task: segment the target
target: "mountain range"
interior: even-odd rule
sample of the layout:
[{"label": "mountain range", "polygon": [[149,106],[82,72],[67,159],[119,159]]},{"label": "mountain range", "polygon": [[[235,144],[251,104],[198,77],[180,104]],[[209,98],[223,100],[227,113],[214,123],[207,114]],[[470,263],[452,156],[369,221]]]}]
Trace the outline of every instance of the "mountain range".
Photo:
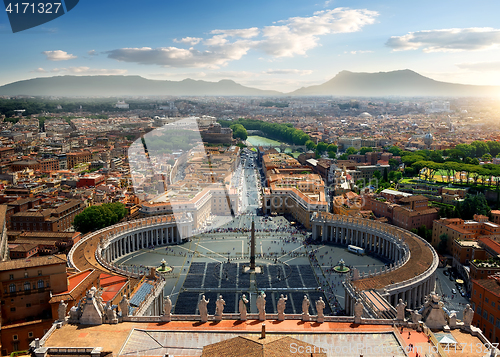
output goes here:
[{"label": "mountain range", "polygon": [[138,76],[60,76],[37,78],[19,81],[0,86],[0,95],[14,96],[16,95],[80,97],[109,96],[161,96],[165,95],[180,96],[184,95],[195,96],[346,96],[360,97],[405,96],[490,96],[500,94],[500,87],[457,84],[437,81],[421,75],[413,71],[407,69],[387,72],[369,73],[361,73],[346,71],[342,71],[330,80],[322,84],[301,88],[289,93],[247,87],[230,80],[222,80],[215,82],[187,79],[181,81],[155,80],[148,79]]}]

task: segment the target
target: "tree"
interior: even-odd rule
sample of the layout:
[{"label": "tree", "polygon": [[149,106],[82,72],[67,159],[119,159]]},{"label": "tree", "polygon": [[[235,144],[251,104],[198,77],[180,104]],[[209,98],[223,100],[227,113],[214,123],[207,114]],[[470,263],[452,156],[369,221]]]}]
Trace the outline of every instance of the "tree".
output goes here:
[{"label": "tree", "polygon": [[489,149],[489,153],[494,157],[495,157],[500,154],[500,142],[494,141],[489,141],[486,143]]},{"label": "tree", "polygon": [[488,153],[484,153],[486,154],[482,155],[481,159],[484,161],[491,161],[492,159],[492,155]]},{"label": "tree", "polygon": [[328,151],[328,157],[331,158],[335,158],[336,156],[336,152],[332,151]]},{"label": "tree", "polygon": [[401,171],[390,171],[388,174],[388,178],[390,181],[397,182],[402,178],[402,174]]},{"label": "tree", "polygon": [[305,142],[305,145],[308,150],[315,150],[316,146],[316,144],[311,140],[309,140]]},{"label": "tree", "polygon": [[348,160],[348,155],[349,154],[345,153],[341,155],[337,158],[340,160]]},{"label": "tree", "polygon": [[421,225],[417,230],[417,234],[424,239],[429,242],[432,240],[432,229],[426,229],[428,228],[424,225]]},{"label": "tree", "polygon": [[382,177],[382,173],[381,175],[380,171],[376,170],[376,172],[375,170],[372,176],[373,178],[380,181]]},{"label": "tree", "polygon": [[462,158],[462,160],[467,157],[475,157],[476,155],[476,150],[472,145],[464,144],[459,144],[455,146],[455,150],[457,150],[457,154]]},{"label": "tree", "polygon": [[475,148],[475,157],[481,157],[488,152],[489,152],[489,148],[487,144],[483,141],[474,141],[470,144]]},{"label": "tree", "polygon": [[327,148],[327,152],[332,152],[336,153],[338,149],[338,146],[333,144],[329,144]]},{"label": "tree", "polygon": [[324,153],[327,150],[328,144],[324,142],[319,142],[316,147],[316,151],[320,154]]},{"label": "tree", "polygon": [[488,204],[484,195],[482,193],[477,195],[467,195],[465,199],[457,204],[456,208],[459,214],[462,219],[468,220],[473,218],[474,214],[478,214],[488,216],[491,210]]},{"label": "tree", "polygon": [[391,158],[390,160],[389,158],[389,164],[391,168],[392,169],[394,170],[395,169],[399,166],[399,162],[395,159]]},{"label": "tree", "polygon": [[388,178],[388,171],[386,166],[383,171],[383,180],[384,182],[388,182],[389,181]]},{"label": "tree", "polygon": [[439,241],[438,245],[437,250],[440,254],[442,254],[446,253],[448,245],[448,240],[449,238],[447,234],[446,233],[442,233],[439,237]]},{"label": "tree", "polygon": [[126,206],[119,202],[114,203],[108,203],[98,206],[92,206],[87,208],[81,213],[75,216],[73,224],[76,230],[84,234],[94,230],[100,229],[118,223],[128,212]]},{"label": "tree", "polygon": [[402,151],[399,147],[395,146],[393,146],[387,150],[395,156],[401,156]]},{"label": "tree", "polygon": [[358,152],[354,147],[350,147],[346,149],[346,154],[349,155],[357,154]]},{"label": "tree", "polygon": [[242,140],[246,140],[248,136],[247,133],[247,131],[243,125],[239,124],[235,124],[230,126],[230,127],[233,131],[233,138],[238,138]]},{"label": "tree", "polygon": [[362,147],[360,150],[360,155],[364,155],[368,152],[372,152],[374,150],[370,147]]}]

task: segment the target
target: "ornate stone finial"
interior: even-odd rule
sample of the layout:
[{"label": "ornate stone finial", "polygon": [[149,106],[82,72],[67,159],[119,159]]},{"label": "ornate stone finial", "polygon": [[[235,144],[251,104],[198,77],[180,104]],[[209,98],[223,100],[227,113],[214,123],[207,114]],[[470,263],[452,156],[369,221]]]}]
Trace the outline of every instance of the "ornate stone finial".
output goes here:
[{"label": "ornate stone finial", "polygon": [[245,294],[243,294],[239,301],[239,306],[240,320],[245,321],[247,320],[247,313],[248,299],[247,299]]}]

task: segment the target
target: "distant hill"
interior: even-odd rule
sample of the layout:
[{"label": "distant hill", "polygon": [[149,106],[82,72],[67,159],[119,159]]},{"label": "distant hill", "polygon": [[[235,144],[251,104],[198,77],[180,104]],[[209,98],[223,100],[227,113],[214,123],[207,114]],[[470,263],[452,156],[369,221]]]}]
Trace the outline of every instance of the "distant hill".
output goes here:
[{"label": "distant hill", "polygon": [[129,96],[167,95],[180,96],[184,95],[197,96],[272,96],[281,95],[282,93],[275,91],[257,89],[243,86],[231,80],[222,80],[215,82],[187,79],[180,81],[152,80],[137,76],[61,76],[38,78],[14,82],[0,87],[0,95],[67,96]]},{"label": "distant hill", "polygon": [[[180,96],[184,95],[193,96],[281,96],[285,93],[269,90],[262,90],[241,85],[231,80],[222,80],[215,82],[187,79],[180,81],[158,80],[152,80],[137,76],[59,76],[38,78],[14,82],[0,87],[0,95],[65,96],[89,97],[96,96],[152,96],[165,95]],[[330,80],[320,85],[304,87],[287,94],[289,96],[367,96],[371,97],[392,96],[488,96],[500,94],[500,87],[456,84],[437,81],[423,76],[411,70],[396,70],[398,71],[371,73],[359,73],[343,71]]]},{"label": "distant hill", "polygon": [[437,81],[421,75],[411,70],[396,70],[398,71],[371,73],[358,73],[347,71],[343,71],[339,73],[332,79],[320,85],[304,87],[288,94],[290,95],[305,96],[331,95],[336,96],[487,96],[500,94],[500,87],[456,84]]}]

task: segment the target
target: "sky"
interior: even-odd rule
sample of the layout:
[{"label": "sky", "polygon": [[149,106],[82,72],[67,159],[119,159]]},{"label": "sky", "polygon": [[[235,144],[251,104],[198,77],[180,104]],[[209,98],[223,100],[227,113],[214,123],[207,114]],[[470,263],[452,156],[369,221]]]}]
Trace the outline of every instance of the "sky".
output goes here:
[{"label": "sky", "polygon": [[0,85],[31,78],[61,75],[139,75],[150,79],[179,81],[187,78],[210,81],[230,79],[247,86],[290,92],[301,87],[324,83],[343,70],[358,72],[375,72],[410,69],[436,80],[457,83],[485,85],[500,85],[500,0],[425,0],[413,1],[343,0],[312,1],[302,0],[203,1],[140,0],[81,0],[75,8],[59,18],[34,28],[12,34],[6,11],[0,14]]}]

